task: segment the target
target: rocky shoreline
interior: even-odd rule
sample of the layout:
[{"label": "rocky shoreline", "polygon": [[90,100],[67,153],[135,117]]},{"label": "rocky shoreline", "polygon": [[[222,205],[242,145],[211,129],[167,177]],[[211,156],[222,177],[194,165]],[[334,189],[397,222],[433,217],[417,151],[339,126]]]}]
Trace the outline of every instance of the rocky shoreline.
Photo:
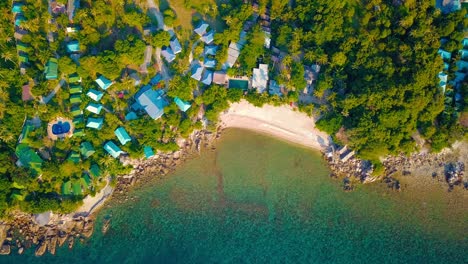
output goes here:
[{"label": "rocky shoreline", "polygon": [[[447,183],[449,190],[459,186],[468,190],[468,181],[464,172],[468,154],[467,143],[463,143],[452,150],[448,150],[438,154],[418,153],[408,157],[404,156],[387,157],[383,162],[385,170],[384,176],[376,177],[372,174],[373,166],[368,162],[357,158],[349,152],[331,151],[327,150],[323,151],[324,157],[331,170],[330,177],[343,179],[343,190],[348,191],[353,190],[357,183],[367,183],[379,181],[385,184],[391,189],[400,190],[399,177],[403,177],[413,174],[428,174],[434,178]],[[73,215],[52,215],[47,224],[41,225],[36,221],[37,215],[15,212],[13,216],[14,221],[0,222],[0,254],[5,255],[12,254],[22,254],[25,250],[34,248],[36,257],[46,253],[55,254],[56,248],[65,245],[71,249],[76,241],[83,242],[93,234],[96,210],[89,215],[85,216],[79,214]],[[123,157],[121,161],[134,167],[133,171],[129,174],[118,177],[118,182],[110,198],[113,203],[123,203],[129,201],[135,201],[139,198],[131,194],[131,188],[142,186],[155,179],[160,179],[171,173],[183,162],[198,155],[202,150],[215,150],[213,143],[220,137],[224,128],[219,126],[216,132],[212,132],[204,130],[194,132],[188,139],[181,139],[177,142],[181,149],[170,154],[160,152],[148,160],[133,160]],[[110,225],[111,218],[108,218],[102,232],[106,232]],[[343,161],[342,154],[348,157]],[[110,206],[107,200],[105,206]]]},{"label": "rocky shoreline", "polygon": [[[0,222],[0,255],[19,254],[23,254],[25,250],[34,249],[36,256],[41,256],[47,252],[51,254],[55,254],[57,248],[65,245],[71,249],[77,241],[83,242],[92,235],[94,228],[95,217],[98,211],[97,209],[90,214],[84,217],[81,213],[67,215],[51,214],[46,224],[40,224],[38,220],[38,215],[29,214],[21,212],[12,212],[10,221]],[[152,180],[156,177],[161,178],[168,174],[172,173],[178,166],[188,159],[199,154],[202,149],[214,149],[213,143],[215,139],[219,138],[221,132],[214,133],[206,130],[201,130],[193,133],[191,137],[179,140],[180,150],[172,153],[158,153],[153,157],[147,160],[133,160],[122,158],[121,161],[126,164],[132,165],[134,168],[130,174],[118,177],[118,182],[110,198],[112,202],[122,203],[129,200],[134,200],[138,198],[131,195],[130,189],[136,186],[140,186]],[[107,229],[102,231],[106,233]],[[104,201],[108,204],[109,201]]]}]

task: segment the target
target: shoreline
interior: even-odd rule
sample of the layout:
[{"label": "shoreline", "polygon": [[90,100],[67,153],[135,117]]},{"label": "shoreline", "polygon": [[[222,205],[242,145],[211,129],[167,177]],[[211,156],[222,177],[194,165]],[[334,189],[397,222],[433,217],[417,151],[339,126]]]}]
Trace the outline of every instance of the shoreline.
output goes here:
[{"label": "shoreline", "polygon": [[212,151],[217,148],[213,145],[225,129],[234,128],[240,128],[268,135],[278,139],[323,152],[326,164],[331,170],[330,176],[334,178],[343,178],[343,190],[348,191],[353,190],[354,182],[368,183],[378,180],[383,181],[391,189],[400,190],[399,181],[393,176],[408,175],[408,171],[418,173],[418,168],[423,167],[428,173],[437,171],[436,176],[439,181],[446,181],[452,189],[455,183],[465,183],[463,173],[447,181],[444,176],[444,165],[460,161],[466,164],[468,155],[468,144],[462,143],[450,150],[437,154],[425,154],[417,153],[409,157],[398,156],[392,157],[386,157],[384,162],[385,174],[378,178],[371,176],[372,168],[367,162],[354,157],[344,162],[338,157],[329,155],[330,153],[337,154],[333,149],[333,143],[328,135],[316,129],[314,119],[301,112],[297,111],[288,106],[277,106],[265,105],[261,107],[255,107],[243,99],[241,102],[232,104],[230,108],[220,115],[219,122],[215,132],[205,130],[195,131],[186,139],[178,139],[180,150],[170,153],[159,152],[153,157],[149,159],[129,159],[121,156],[121,162],[134,167],[130,174],[118,176],[117,185],[113,188],[109,184],[93,197],[89,196],[83,200],[83,205],[74,212],[64,215],[52,214],[48,223],[44,225],[37,224],[35,215],[18,212],[14,214],[15,221],[0,223],[0,242],[5,241],[0,251],[0,255],[6,255],[15,249],[20,255],[28,248],[35,248],[37,257],[47,252],[54,254],[57,246],[68,244],[69,248],[73,247],[76,239],[83,242],[92,235],[96,216],[103,207],[127,201],[137,201],[137,197],[132,196],[131,190],[155,180],[161,179],[175,170],[188,159],[195,157],[202,151]]}]

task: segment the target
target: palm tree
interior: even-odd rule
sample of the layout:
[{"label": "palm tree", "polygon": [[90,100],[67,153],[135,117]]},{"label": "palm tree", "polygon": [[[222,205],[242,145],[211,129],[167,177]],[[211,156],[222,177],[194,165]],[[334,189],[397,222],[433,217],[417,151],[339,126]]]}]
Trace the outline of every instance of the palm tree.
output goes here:
[{"label": "palm tree", "polygon": [[328,55],[326,54],[322,54],[320,55],[319,55],[317,59],[317,63],[321,65],[325,65],[328,64]]},{"label": "palm tree", "polygon": [[2,53],[1,57],[3,58],[5,62],[10,61],[10,62],[14,62],[13,60],[14,56],[12,52],[10,51],[4,51],[6,52]]}]

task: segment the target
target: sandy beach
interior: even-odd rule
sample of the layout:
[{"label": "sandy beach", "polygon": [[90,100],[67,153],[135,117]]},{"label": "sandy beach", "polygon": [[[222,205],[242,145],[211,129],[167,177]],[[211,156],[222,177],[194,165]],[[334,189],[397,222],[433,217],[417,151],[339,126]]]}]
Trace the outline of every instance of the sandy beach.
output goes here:
[{"label": "sandy beach", "polygon": [[329,136],[325,133],[318,130],[315,126],[315,120],[304,113],[298,111],[294,111],[290,106],[281,106],[277,107],[270,105],[265,105],[262,107],[256,107],[244,100],[240,102],[232,104],[228,110],[220,116],[221,126],[225,128],[229,127],[246,129],[266,134],[294,143],[307,147],[320,150],[324,149],[329,143]]}]

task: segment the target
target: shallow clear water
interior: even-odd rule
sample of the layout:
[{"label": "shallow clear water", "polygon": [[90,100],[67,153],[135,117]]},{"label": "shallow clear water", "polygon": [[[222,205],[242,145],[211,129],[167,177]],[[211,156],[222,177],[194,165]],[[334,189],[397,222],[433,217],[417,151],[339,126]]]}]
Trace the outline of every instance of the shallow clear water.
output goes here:
[{"label": "shallow clear water", "polygon": [[[26,255],[18,256],[0,257],[1,263],[245,263],[468,263],[468,198],[463,191],[449,193],[438,185],[410,188],[400,193],[390,191],[379,185],[363,186],[348,194],[341,190],[340,182],[332,180],[318,153],[263,136],[242,130],[230,130],[224,134],[216,152],[205,151],[201,156],[186,163],[173,175],[133,192],[139,201],[112,205],[103,209],[99,215],[95,235],[83,245],[79,244],[70,252],[67,247],[59,249],[56,256],[47,255],[40,258],[33,257],[31,249]],[[112,215],[111,227],[105,236],[100,233],[102,218],[107,215]]]}]

